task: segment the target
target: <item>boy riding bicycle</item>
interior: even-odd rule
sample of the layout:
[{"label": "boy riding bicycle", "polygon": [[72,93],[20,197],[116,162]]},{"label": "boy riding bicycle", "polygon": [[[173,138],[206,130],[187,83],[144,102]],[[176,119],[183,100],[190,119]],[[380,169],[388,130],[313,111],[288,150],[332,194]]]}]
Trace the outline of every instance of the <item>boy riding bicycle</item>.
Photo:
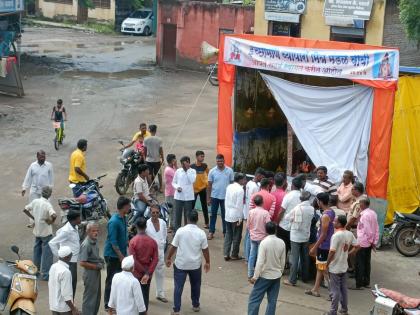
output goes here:
[{"label": "boy riding bicycle", "polygon": [[53,107],[52,113],[51,116],[51,120],[52,120],[57,123],[60,123],[60,126],[62,130],[63,136],[64,138],[64,121],[67,120],[67,116],[65,108],[63,105],[63,103],[62,99],[58,99],[57,101],[57,105]]}]

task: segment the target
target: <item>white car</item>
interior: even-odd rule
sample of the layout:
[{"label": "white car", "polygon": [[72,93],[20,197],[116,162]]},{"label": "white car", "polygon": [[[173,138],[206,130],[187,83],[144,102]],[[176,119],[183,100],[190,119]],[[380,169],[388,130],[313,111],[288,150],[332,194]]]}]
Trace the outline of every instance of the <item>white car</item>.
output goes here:
[{"label": "white car", "polygon": [[124,20],[121,26],[121,32],[123,33],[138,34],[142,34],[146,36],[151,35],[152,31],[152,26],[154,17],[151,9],[141,9],[131,13],[128,18]]}]

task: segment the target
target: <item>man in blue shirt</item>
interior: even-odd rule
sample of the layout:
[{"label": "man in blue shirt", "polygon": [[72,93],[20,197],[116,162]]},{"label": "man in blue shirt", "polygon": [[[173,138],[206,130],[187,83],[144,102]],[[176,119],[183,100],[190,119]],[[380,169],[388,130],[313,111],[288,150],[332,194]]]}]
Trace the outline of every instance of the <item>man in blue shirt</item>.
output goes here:
[{"label": "man in blue shirt", "polygon": [[121,268],[121,263],[125,256],[127,256],[128,239],[127,224],[125,216],[130,212],[131,202],[128,198],[122,196],[118,198],[117,204],[118,212],[112,215],[108,223],[107,228],[108,232],[104,250],[104,256],[107,267],[107,275],[105,285],[104,302],[105,310],[108,310],[108,304],[110,295],[112,280],[115,274],[122,271]]},{"label": "man in blue shirt", "polygon": [[224,200],[225,202],[226,189],[229,184],[233,183],[234,179],[234,174],[233,170],[229,167],[225,166],[225,162],[224,157],[221,153],[216,156],[216,166],[211,169],[208,176],[208,189],[207,187],[208,204],[211,205],[211,215],[208,239],[209,240],[213,239],[214,236],[218,210],[220,206],[222,220],[223,234],[225,235],[226,231],[225,214],[225,207]]}]

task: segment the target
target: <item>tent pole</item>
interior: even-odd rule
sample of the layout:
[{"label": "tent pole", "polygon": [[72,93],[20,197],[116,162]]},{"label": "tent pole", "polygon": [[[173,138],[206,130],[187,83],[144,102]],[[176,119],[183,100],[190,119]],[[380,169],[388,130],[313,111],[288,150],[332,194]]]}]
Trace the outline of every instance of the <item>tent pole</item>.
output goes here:
[{"label": "tent pole", "polygon": [[293,171],[292,166],[293,168],[292,162],[293,164],[293,135],[294,133],[292,128],[289,122],[287,120],[287,166],[286,175],[291,176]]}]

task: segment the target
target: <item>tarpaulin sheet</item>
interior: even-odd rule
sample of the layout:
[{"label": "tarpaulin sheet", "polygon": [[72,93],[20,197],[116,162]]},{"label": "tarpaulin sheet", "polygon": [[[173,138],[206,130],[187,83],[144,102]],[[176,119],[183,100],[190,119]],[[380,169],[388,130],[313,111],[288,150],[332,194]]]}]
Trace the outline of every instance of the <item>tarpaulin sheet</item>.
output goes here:
[{"label": "tarpaulin sheet", "polygon": [[394,112],[392,139],[391,143],[390,166],[390,173],[388,185],[388,198],[389,204],[387,216],[387,222],[391,222],[393,218],[394,210],[404,213],[410,213],[416,210],[420,205],[420,104],[419,94],[420,88],[420,76],[404,76],[399,79],[398,90],[396,94]]},{"label": "tarpaulin sheet", "polygon": [[349,86],[326,87],[310,86],[291,82],[269,75],[260,73],[284,113],[303,147],[315,165],[326,165],[328,169],[328,175],[335,183],[340,181],[345,170],[352,170],[361,182],[365,182],[367,174],[368,162],[368,155],[373,99],[373,88],[359,85]]}]

